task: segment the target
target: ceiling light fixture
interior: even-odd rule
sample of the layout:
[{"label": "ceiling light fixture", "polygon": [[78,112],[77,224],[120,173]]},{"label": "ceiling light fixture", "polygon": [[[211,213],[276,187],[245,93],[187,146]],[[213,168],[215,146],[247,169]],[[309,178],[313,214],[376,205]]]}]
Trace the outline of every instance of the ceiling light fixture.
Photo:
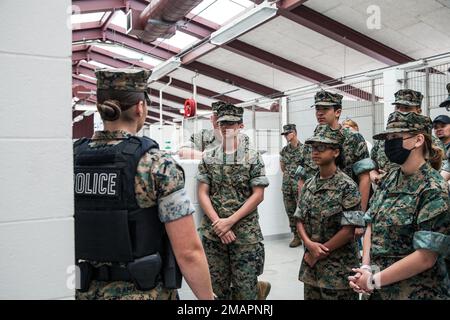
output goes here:
[{"label": "ceiling light fixture", "polygon": [[150,76],[148,82],[153,82],[163,77],[176,69],[181,66],[181,61],[179,57],[172,57],[166,61],[154,67]]},{"label": "ceiling light fixture", "polygon": [[264,1],[264,2],[250,10],[229,24],[224,26],[210,35],[210,43],[216,45],[222,45],[238,37],[253,28],[265,22],[277,14],[278,9],[270,4],[268,1]]}]

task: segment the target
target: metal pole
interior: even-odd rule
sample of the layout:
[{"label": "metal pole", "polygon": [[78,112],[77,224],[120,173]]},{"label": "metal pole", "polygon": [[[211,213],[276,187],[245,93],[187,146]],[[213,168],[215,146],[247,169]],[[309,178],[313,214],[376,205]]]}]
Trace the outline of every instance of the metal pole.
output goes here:
[{"label": "metal pole", "polygon": [[425,70],[425,78],[426,76],[425,83],[425,87],[426,105],[426,110],[425,114],[428,116],[430,116],[431,99],[430,98],[430,68],[426,67]]},{"label": "metal pole", "polygon": [[255,149],[258,150],[258,147],[256,139],[256,113],[255,106],[253,103],[252,108],[252,120],[253,138],[253,142],[255,145]]},{"label": "metal pole", "polygon": [[375,79],[372,79],[371,82],[372,96],[371,94],[372,110],[372,117],[373,115],[372,124],[372,137],[375,133],[376,127],[376,122],[377,116],[375,106],[375,99],[376,95],[375,90]]},{"label": "metal pole", "polygon": [[[197,72],[193,78],[192,76],[192,80],[191,80],[193,88],[193,98],[196,102],[197,94],[196,79],[199,75]],[[194,125],[193,132],[193,133],[197,133],[198,127],[198,114],[196,110],[195,118],[193,120]]]},{"label": "metal pole", "polygon": [[162,87],[159,91],[159,95],[160,113],[160,127],[159,125],[160,133],[160,143],[162,146],[163,140],[163,101],[162,103],[163,95],[163,90],[164,90],[171,85],[172,81],[172,77],[170,77],[169,80],[169,82]]}]

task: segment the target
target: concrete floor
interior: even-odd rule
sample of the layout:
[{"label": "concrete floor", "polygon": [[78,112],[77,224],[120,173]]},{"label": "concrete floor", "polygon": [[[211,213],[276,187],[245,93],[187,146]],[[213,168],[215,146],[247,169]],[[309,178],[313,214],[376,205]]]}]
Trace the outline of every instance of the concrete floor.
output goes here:
[{"label": "concrete floor", "polygon": [[[268,281],[272,284],[272,288],[267,300],[303,300],[303,283],[298,280],[298,274],[303,253],[303,247],[291,248],[288,245],[291,240],[291,235],[285,235],[274,237],[266,237],[264,242],[265,248],[265,259],[266,257],[264,272],[258,279]],[[190,300],[195,299],[195,297],[187,284],[184,282],[182,287],[179,292],[181,300]]]}]

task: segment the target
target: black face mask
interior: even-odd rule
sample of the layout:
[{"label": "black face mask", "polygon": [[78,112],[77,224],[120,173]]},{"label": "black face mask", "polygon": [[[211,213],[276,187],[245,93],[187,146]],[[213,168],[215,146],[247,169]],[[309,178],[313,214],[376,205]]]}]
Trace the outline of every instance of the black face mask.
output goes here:
[{"label": "black face mask", "polygon": [[410,150],[408,149],[403,148],[403,138],[396,138],[394,139],[386,140],[384,149],[387,157],[390,161],[395,163],[401,165],[405,162],[414,148]]}]

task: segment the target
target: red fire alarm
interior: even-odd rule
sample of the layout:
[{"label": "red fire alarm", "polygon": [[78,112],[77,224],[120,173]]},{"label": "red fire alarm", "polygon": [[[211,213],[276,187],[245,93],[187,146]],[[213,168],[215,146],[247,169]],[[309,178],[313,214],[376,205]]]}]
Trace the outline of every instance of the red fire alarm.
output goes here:
[{"label": "red fire alarm", "polygon": [[190,118],[195,116],[196,114],[196,101],[193,99],[188,99],[185,101],[184,108],[184,117],[186,118]]}]

